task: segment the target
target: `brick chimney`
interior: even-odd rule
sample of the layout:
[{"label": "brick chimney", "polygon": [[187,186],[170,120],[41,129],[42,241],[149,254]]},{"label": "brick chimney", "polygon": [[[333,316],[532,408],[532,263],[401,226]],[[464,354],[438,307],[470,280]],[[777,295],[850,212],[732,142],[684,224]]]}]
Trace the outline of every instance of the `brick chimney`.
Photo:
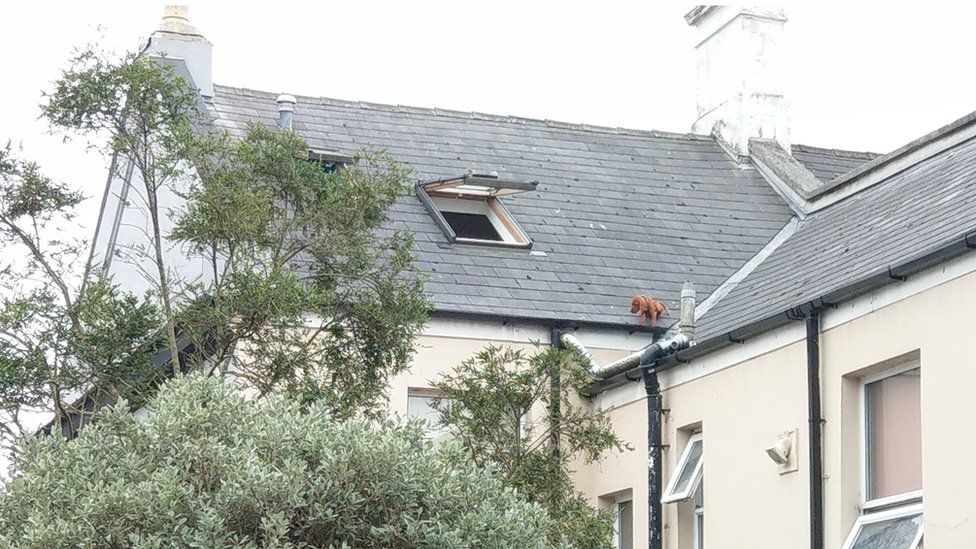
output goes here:
[{"label": "brick chimney", "polygon": [[169,5],[164,8],[163,20],[151,36],[146,51],[150,54],[183,61],[195,86],[200,90],[201,95],[207,98],[213,98],[212,65],[211,56],[212,44],[194,27],[189,24],[188,7],[184,5]]},{"label": "brick chimney", "polygon": [[788,106],[780,77],[784,62],[781,40],[786,19],[782,7],[698,6],[685,15],[685,20],[696,30],[697,74],[697,119],[692,128],[693,133],[714,135],[735,152],[744,156],[749,154],[748,138],[774,139],[788,152],[790,151]]}]

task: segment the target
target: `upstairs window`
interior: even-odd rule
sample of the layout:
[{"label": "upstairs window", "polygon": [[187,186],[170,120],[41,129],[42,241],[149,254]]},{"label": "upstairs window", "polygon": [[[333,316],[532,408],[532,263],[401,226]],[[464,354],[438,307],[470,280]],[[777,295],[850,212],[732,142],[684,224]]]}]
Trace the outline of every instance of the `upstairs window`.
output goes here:
[{"label": "upstairs window", "polygon": [[330,173],[338,170],[354,162],[354,157],[348,155],[342,154],[338,151],[332,150],[311,149],[307,151],[307,160],[320,164],[326,173]]},{"label": "upstairs window", "polygon": [[417,195],[450,242],[521,247],[530,247],[532,242],[498,197],[534,190],[538,183],[500,179],[496,174],[478,174],[470,173],[459,177],[416,184]]},{"label": "upstairs window", "polygon": [[855,523],[842,549],[916,549],[921,547],[923,538],[922,478],[921,383],[921,370],[915,362],[862,380],[863,485],[862,514]]},{"label": "upstairs window", "polygon": [[689,532],[692,540],[692,545],[682,541],[681,546],[697,549],[703,549],[704,545],[703,450],[703,435],[699,432],[690,437],[679,459],[674,472],[664,491],[661,499],[661,503],[677,503],[679,532]]},{"label": "upstairs window", "polygon": [[913,364],[905,368],[885,373],[879,378],[865,380],[863,391],[864,411],[865,507],[874,507],[888,503],[895,499],[910,499],[919,497],[922,486],[920,368]]},{"label": "upstairs window", "polygon": [[434,404],[443,398],[437,390],[433,389],[409,389],[407,401],[407,414],[410,419],[423,420],[426,425],[426,432],[429,437],[435,441],[439,441],[447,436],[447,431],[440,422],[440,413],[435,409]]},{"label": "upstairs window", "polygon": [[695,434],[689,440],[679,460],[675,471],[663,494],[662,503],[669,503],[687,500],[695,495],[702,478],[703,460],[703,440],[701,434]]}]

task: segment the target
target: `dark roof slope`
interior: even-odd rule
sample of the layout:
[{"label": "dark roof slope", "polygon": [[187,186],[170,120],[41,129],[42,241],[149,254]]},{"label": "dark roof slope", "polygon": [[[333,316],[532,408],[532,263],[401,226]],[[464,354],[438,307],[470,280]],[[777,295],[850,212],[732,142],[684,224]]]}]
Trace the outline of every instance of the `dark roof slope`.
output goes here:
[{"label": "dark roof slope", "polygon": [[853,283],[887,273],[888,269],[911,262],[963,239],[976,229],[976,141],[974,137],[916,164],[801,221],[795,233],[713,307],[703,318],[698,333],[699,340],[703,342],[769,318],[843,289]]},{"label": "dark roof slope", "polygon": [[[350,151],[368,144],[388,149],[395,157],[411,165],[415,178],[426,180],[461,175],[465,170],[496,171],[503,177],[541,181],[537,191],[502,199],[534,242],[531,250],[450,244],[415,196],[402,199],[391,211],[392,226],[414,231],[420,267],[432,275],[427,287],[438,311],[490,314],[586,322],[637,323],[628,308],[633,294],[649,292],[676,304],[682,282],[690,279],[705,296],[757,252],[792,216],[788,208],[756,171],[735,164],[710,137],[607,128],[512,117],[299,97],[293,127],[316,148]],[[240,136],[248,120],[272,125],[277,117],[276,94],[218,86],[212,107],[216,125]]]},{"label": "dark roof slope", "polygon": [[879,156],[877,153],[848,151],[815,147],[803,145],[791,145],[791,154],[795,158],[823,182],[828,182],[870,161]]}]

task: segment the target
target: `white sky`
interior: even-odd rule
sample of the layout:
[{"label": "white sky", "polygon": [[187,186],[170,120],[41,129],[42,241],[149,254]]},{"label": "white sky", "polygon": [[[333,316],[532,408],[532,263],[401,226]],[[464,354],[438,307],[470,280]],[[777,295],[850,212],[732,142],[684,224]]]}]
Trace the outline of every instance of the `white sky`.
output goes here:
[{"label": "white sky", "polygon": [[[688,132],[694,117],[695,79],[692,34],[682,17],[692,4],[658,5],[648,1],[548,2],[473,0],[447,2],[378,0],[304,3],[192,2],[189,18],[214,44],[214,78],[218,83],[291,93],[486,112],[646,129]],[[790,63],[784,78],[792,105],[792,135],[795,143],[885,152],[976,108],[971,57],[975,6],[822,6],[789,5],[786,32]],[[96,38],[95,26],[104,26],[107,47],[135,50],[159,23],[163,2],[86,2],[58,3],[34,1],[0,6],[0,49],[3,53],[4,75],[0,80],[0,139],[23,143],[24,154],[40,161],[49,174],[82,188],[91,197],[81,218],[91,232],[106,174],[105,161],[76,143],[65,145],[37,119],[41,93],[57,75],[72,47]]]}]

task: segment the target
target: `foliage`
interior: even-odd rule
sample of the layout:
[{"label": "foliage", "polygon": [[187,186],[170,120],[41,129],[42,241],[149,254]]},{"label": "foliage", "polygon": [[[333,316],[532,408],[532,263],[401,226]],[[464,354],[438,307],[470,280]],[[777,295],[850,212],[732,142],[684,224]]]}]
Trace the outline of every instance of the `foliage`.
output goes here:
[{"label": "foliage", "polygon": [[143,421],[135,419],[124,407],[106,411],[99,422],[70,441],[58,436],[33,439],[18,462],[18,473],[0,496],[0,545],[7,547],[398,547],[543,547],[549,520],[543,508],[524,501],[487,471],[447,450],[436,450],[415,424],[404,428],[355,420],[336,422],[320,402],[304,410],[292,401],[276,397],[249,402],[220,380],[194,375],[168,383],[150,405],[154,411]]},{"label": "foliage", "polygon": [[155,333],[160,321],[158,311],[150,302],[125,293],[99,277],[82,278],[74,267],[85,259],[84,242],[65,239],[82,195],[44,176],[36,164],[18,158],[9,145],[0,150],[0,246],[11,251],[6,258],[10,261],[0,273],[0,283],[5,295],[0,301],[0,422],[3,446],[11,447],[18,437],[35,427],[24,417],[35,411],[53,411],[56,423],[70,415],[84,412],[75,407],[75,401],[85,390],[111,401],[124,391],[137,402],[160,374],[148,358],[157,344]]},{"label": "foliage", "polygon": [[347,416],[366,411],[375,413],[384,396],[388,378],[405,370],[412,352],[413,335],[424,325],[427,307],[420,274],[412,265],[410,233],[381,230],[388,210],[407,189],[407,169],[382,152],[366,150],[347,167],[332,171],[306,158],[309,145],[296,134],[251,125],[242,140],[212,138],[204,156],[192,158],[200,177],[183,194],[190,206],[178,216],[171,236],[209,260],[213,282],[188,288],[198,297],[179,314],[186,333],[214,348],[213,361],[218,365],[234,358],[230,367],[236,379],[263,395],[283,391],[304,401],[327,400],[334,414]]},{"label": "foliage", "polygon": [[[387,380],[408,366],[414,336],[424,323],[428,306],[419,272],[413,267],[410,234],[383,230],[387,210],[409,188],[406,168],[380,151],[364,151],[351,166],[331,171],[308,158],[309,145],[295,133],[255,125],[234,138],[204,123],[196,90],[169,66],[139,53],[116,58],[87,49],[76,55],[55,85],[41,110],[53,127],[106,143],[101,149],[113,158],[113,177],[132,179],[126,207],[142,212],[146,220],[146,239],[130,238],[113,250],[115,261],[129,262],[143,273],[165,321],[164,334],[172,357],[179,356],[178,339],[183,338],[203,352],[189,358],[189,367],[231,377],[259,395],[284,392],[302,401],[329,400],[334,414],[345,416],[376,412],[384,399]],[[170,360],[174,378],[183,374],[180,362]],[[165,210],[160,204],[178,201],[183,205]]]},{"label": "foliage", "polygon": [[571,350],[548,348],[528,357],[521,351],[506,347],[489,346],[442,378],[436,385],[443,397],[435,403],[441,423],[472,456],[479,465],[496,467],[506,484],[526,494],[531,500],[547,507],[553,519],[549,534],[550,541],[563,540],[575,547],[607,547],[613,532],[612,517],[589,506],[573,486],[570,477],[571,465],[575,460],[596,461],[609,452],[627,449],[626,444],[614,434],[606,412],[589,410],[581,401],[581,390],[595,380],[579,363],[580,357]]},{"label": "foliage", "polygon": [[[179,274],[170,271],[164,258],[164,212],[160,204],[160,194],[189,174],[190,167],[185,161],[198,147],[197,130],[204,117],[198,107],[198,94],[170,65],[159,63],[146,55],[131,53],[120,58],[92,49],[84,49],[74,56],[42,106],[42,113],[52,127],[85,135],[103,143],[102,150],[113,159],[114,176],[130,179],[125,172],[132,170],[142,184],[141,200],[148,219],[147,244],[133,249],[140,258],[148,258],[151,267],[145,270],[146,279],[152,287],[166,321],[165,334],[170,351],[173,376],[181,375],[174,302],[179,291],[175,284]],[[130,205],[141,201],[132,200]]]}]

